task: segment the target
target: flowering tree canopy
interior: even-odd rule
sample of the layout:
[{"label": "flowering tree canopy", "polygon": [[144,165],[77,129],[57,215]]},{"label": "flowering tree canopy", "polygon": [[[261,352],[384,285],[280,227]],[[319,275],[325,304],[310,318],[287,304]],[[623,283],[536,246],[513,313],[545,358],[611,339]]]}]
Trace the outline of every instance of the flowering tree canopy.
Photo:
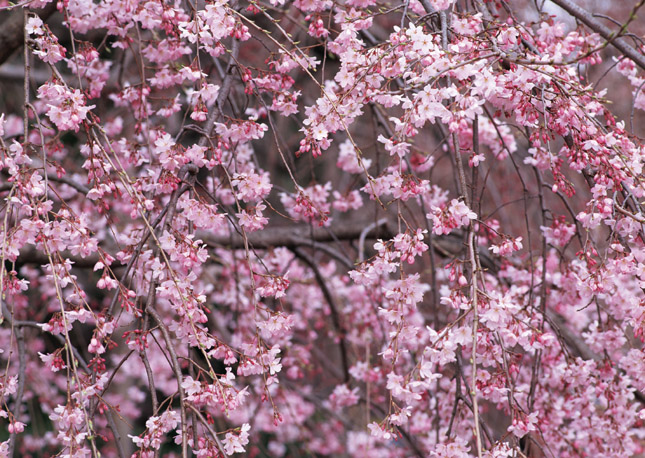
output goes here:
[{"label": "flowering tree canopy", "polygon": [[645,148],[638,135],[645,135],[645,31],[636,16],[644,1],[604,2],[614,10],[601,12],[582,0],[101,0],[29,0],[16,4],[0,0],[0,306],[0,456],[127,457],[317,456],[398,457],[630,457],[645,452]]}]

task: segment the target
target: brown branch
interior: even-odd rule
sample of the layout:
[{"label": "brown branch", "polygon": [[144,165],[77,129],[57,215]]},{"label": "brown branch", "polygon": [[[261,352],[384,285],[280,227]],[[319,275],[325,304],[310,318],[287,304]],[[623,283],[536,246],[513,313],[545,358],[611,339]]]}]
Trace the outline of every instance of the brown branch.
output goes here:
[{"label": "brown branch", "polygon": [[[80,193],[85,194],[85,195],[89,193],[90,189],[85,186],[84,185],[64,176],[60,178],[57,174],[51,173],[47,173],[46,178],[47,180],[67,185],[73,188]],[[0,185],[0,192],[9,192],[14,188],[15,184],[14,182],[10,182],[7,180],[11,177],[4,172],[0,178],[5,182]],[[51,183],[49,186],[51,187]]]},{"label": "brown branch", "polygon": [[[321,243],[329,242],[358,240],[364,229],[369,223],[349,220],[326,228],[312,227],[307,225],[275,226],[270,226],[261,231],[247,234],[249,245],[256,249],[266,249],[274,247],[294,248],[304,246],[314,247],[318,249],[322,249]],[[444,257],[454,257],[461,251],[462,245],[461,236],[458,232],[447,236],[435,237],[432,242],[434,249]],[[216,235],[201,233],[197,236],[211,247],[224,247],[232,249],[244,249],[244,242],[242,236],[236,233],[230,235]],[[49,262],[45,253],[39,251],[31,245],[23,248],[16,261],[17,264],[45,264]],[[65,251],[60,253],[62,258],[71,260],[76,268],[93,268],[100,258],[97,253],[86,257],[75,256]],[[398,233],[394,227],[388,224],[373,228],[369,237],[374,238],[390,239]],[[478,255],[482,258],[484,267],[493,271],[497,271],[499,267],[497,262],[486,252],[482,250]],[[129,266],[124,266],[118,261],[114,261],[112,268],[126,267],[127,272]],[[328,254],[333,257],[333,254],[323,249]]]},{"label": "brown branch", "polygon": [[[50,263],[45,252],[38,250],[32,246],[27,246],[20,251],[21,252],[16,261],[16,264],[22,265],[27,264],[37,264],[42,265]],[[77,256],[69,254],[66,250],[59,253],[62,258],[71,260],[74,263],[73,267],[88,268],[93,268],[100,259],[99,255],[96,253],[86,257]],[[115,261],[112,266],[113,269],[120,266],[119,261]]]},{"label": "brown branch", "polygon": [[186,402],[184,389],[182,385],[183,377],[177,355],[170,336],[170,333],[162,318],[152,306],[146,307],[146,312],[156,321],[160,329],[168,351],[177,383],[180,400],[181,430],[182,428],[182,458],[186,458],[188,456],[187,429]]},{"label": "brown branch", "polygon": [[[210,425],[208,421],[196,407],[190,403],[186,403],[187,407],[194,412],[200,421],[203,425],[208,431],[214,439],[221,454],[224,456],[226,455],[223,445],[220,440],[217,436],[217,434]],[[194,438],[196,434],[194,430],[193,431]]]},{"label": "brown branch", "polygon": [[327,302],[330,308],[332,322],[339,339],[339,346],[344,377],[344,382],[348,383],[350,379],[348,354],[345,336],[345,331],[342,326],[339,311],[339,307],[334,298],[325,281],[324,277],[318,268],[315,261],[301,250],[296,247],[293,251],[295,255],[309,266],[312,270]]},{"label": "brown branch", "polygon": [[636,49],[627,43],[624,38],[618,37],[616,32],[614,32],[599,21],[593,15],[570,0],[551,0],[556,4],[573,16],[592,30],[596,32],[609,42],[613,46],[630,59],[640,67],[645,70],[645,56]]},{"label": "brown branch", "polygon": [[[340,261],[349,268],[346,260],[326,249],[321,243],[358,240],[370,222],[348,220],[342,222],[338,222],[327,228],[315,227],[303,224],[284,226],[269,226],[263,230],[247,234],[249,245],[255,249],[266,249],[276,247],[296,248],[301,247],[313,247],[324,252]],[[462,235],[457,232],[446,236],[434,237],[431,242],[434,249],[442,256],[446,258],[452,258],[459,255],[463,248]],[[201,232],[197,235],[210,247],[225,247],[231,249],[245,249],[244,241],[241,235],[237,233],[230,235],[215,235]],[[43,265],[49,263],[46,254],[31,246],[25,246],[16,260],[17,265],[36,264]],[[101,259],[97,253],[84,257],[73,255],[67,251],[59,252],[61,258],[71,260],[76,268],[93,268]],[[371,238],[391,239],[397,232],[394,221],[377,227],[373,226],[367,235]],[[482,262],[482,266],[490,271],[495,272],[499,270],[499,262],[484,249],[477,252]],[[125,275],[132,266],[132,258],[128,265],[124,265],[117,260],[112,264],[111,269],[125,268]],[[160,221],[162,214],[153,222],[153,228]],[[122,276],[121,283],[125,280]]]},{"label": "brown branch", "polygon": [[[358,240],[364,228],[370,224],[369,222],[357,221],[339,223],[327,228],[323,227],[314,227],[302,224],[285,226],[270,226],[260,231],[246,234],[249,244],[255,248],[259,249],[282,246],[290,248],[309,244],[313,241],[318,242],[331,242],[337,240]],[[227,235],[216,236],[207,234],[201,234],[198,236],[208,244],[238,249],[244,248],[244,241],[241,235],[234,232],[231,236]],[[374,236],[389,238],[396,234],[392,229],[381,226],[374,231]]]}]

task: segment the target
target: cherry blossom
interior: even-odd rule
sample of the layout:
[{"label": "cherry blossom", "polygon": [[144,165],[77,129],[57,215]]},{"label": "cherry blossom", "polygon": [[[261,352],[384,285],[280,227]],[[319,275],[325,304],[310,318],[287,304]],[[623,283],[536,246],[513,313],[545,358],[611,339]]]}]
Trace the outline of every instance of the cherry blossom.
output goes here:
[{"label": "cherry blossom", "polygon": [[0,5],[7,33],[0,34],[0,241],[0,364],[1,456],[281,456],[470,457],[563,456],[626,457],[643,455],[644,441],[645,239],[643,113],[645,106],[645,60],[637,2],[498,2],[330,0],[169,2],[123,0],[36,2]]}]

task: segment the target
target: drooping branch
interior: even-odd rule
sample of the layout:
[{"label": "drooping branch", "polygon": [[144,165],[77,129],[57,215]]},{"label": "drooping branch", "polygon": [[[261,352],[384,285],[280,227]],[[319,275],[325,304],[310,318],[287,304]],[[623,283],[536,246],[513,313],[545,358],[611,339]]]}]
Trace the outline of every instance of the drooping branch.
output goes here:
[{"label": "drooping branch", "polygon": [[345,332],[343,328],[339,314],[339,308],[334,297],[328,287],[323,276],[317,266],[315,261],[300,249],[294,249],[295,255],[309,266],[312,270],[327,302],[330,308],[331,316],[335,330],[338,334],[340,352],[343,369],[344,378],[344,382],[348,383],[350,379],[348,354],[345,336]]}]

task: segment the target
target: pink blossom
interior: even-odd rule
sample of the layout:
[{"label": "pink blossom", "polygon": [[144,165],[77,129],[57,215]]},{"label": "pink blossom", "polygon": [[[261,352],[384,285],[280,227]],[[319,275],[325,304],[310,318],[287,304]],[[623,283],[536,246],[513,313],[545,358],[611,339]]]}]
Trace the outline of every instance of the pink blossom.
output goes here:
[{"label": "pink blossom", "polygon": [[244,446],[249,443],[249,437],[250,425],[246,423],[239,429],[239,432],[237,434],[229,432],[222,441],[225,451],[227,455],[231,455],[235,453],[244,453],[245,451]]},{"label": "pink blossom", "polygon": [[[602,39],[630,24],[581,22],[562,9],[555,18],[544,15],[539,2],[412,1],[388,5],[369,0],[302,0],[175,2],[120,0],[63,0],[48,20],[27,12],[24,54],[8,43],[5,114],[0,114],[0,273],[2,309],[0,315],[0,416],[12,441],[0,442],[0,455],[85,457],[120,455],[118,436],[132,438],[129,454],[149,458],[162,454],[385,457],[411,456],[500,458],[518,455],[524,442],[553,456],[641,456],[645,424],[638,393],[645,391],[645,188],[641,112],[645,104],[643,50],[622,46],[629,38]],[[629,18],[629,2],[607,2],[614,17]],[[57,6],[47,0],[36,0],[12,8]],[[29,58],[29,81],[18,71]],[[31,85],[36,96],[16,102]]]},{"label": "pink blossom", "polygon": [[448,9],[454,2],[454,0],[429,0],[429,2],[435,9],[440,11]]},{"label": "pink blossom", "polygon": [[494,254],[502,256],[507,256],[516,251],[521,250],[523,246],[521,242],[523,237],[519,237],[514,239],[505,239],[498,245],[494,245],[489,248]]},{"label": "pink blossom", "polygon": [[538,419],[538,412],[533,412],[524,419],[514,419],[511,426],[509,426],[508,431],[514,434],[515,436],[520,438],[532,431],[536,431],[538,427],[536,427]]}]

